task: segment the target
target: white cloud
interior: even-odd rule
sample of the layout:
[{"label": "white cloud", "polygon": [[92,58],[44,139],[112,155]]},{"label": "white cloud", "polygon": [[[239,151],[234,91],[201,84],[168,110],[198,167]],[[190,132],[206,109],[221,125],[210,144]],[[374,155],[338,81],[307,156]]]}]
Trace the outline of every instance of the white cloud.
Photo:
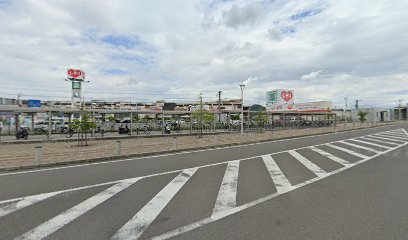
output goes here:
[{"label": "white cloud", "polygon": [[299,101],[330,100],[341,103],[344,96],[362,99],[364,104],[395,104],[395,99],[408,97],[400,90],[407,84],[408,40],[408,16],[404,11],[408,6],[406,1],[367,0],[355,1],[314,0],[298,2],[294,0],[260,1],[160,0],[144,1],[122,0],[115,1],[103,0],[76,1],[20,0],[0,4],[0,62],[0,96],[11,96],[21,92],[28,97],[56,97],[68,100],[70,95],[69,85],[63,81],[66,67],[80,67],[86,70],[91,83],[86,86],[86,97],[129,98],[143,100],[165,99],[184,100],[195,100],[200,89],[212,100],[218,90],[223,90],[223,96],[230,98],[239,98],[239,84],[247,80],[246,99],[255,103],[264,98],[264,91],[276,88],[293,88],[296,92],[296,97]]},{"label": "white cloud", "polygon": [[303,80],[310,80],[318,78],[323,71],[324,70],[321,70],[317,71],[311,72],[308,74],[302,75],[301,78]]}]

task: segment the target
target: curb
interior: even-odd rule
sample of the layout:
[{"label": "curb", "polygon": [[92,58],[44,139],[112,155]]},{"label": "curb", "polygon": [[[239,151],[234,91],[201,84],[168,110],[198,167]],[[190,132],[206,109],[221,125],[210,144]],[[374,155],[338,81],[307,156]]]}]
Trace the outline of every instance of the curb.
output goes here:
[{"label": "curb", "polygon": [[[334,132],[326,132],[328,133],[320,133],[310,134],[299,136],[293,136],[260,140],[243,142],[237,143],[232,143],[216,145],[212,146],[196,147],[188,148],[173,150],[168,150],[155,152],[134,154],[115,156],[88,159],[78,160],[74,160],[62,162],[53,162],[49,163],[28,165],[22,166],[12,167],[0,168],[0,173],[14,172],[17,171],[38,169],[55,167],[60,166],[78,165],[87,163],[104,162],[108,162],[114,160],[152,156],[167,154],[172,153],[180,153],[188,151],[202,150],[234,146],[253,144],[255,143],[272,142],[279,140],[296,139],[294,138],[313,136],[322,136],[334,134]],[[370,129],[384,127],[394,126],[397,124],[385,124],[387,125],[375,126],[370,126],[365,128],[355,129],[349,129],[335,132],[336,133],[352,132],[353,131]]]}]

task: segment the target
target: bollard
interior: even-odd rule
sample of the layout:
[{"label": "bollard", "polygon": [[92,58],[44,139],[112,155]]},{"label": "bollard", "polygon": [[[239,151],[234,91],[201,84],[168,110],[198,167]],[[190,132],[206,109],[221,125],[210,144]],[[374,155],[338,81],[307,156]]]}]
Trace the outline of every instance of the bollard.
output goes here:
[{"label": "bollard", "polygon": [[35,147],[35,158],[36,164],[40,164],[41,163],[42,153],[42,146],[39,145]]},{"label": "bollard", "polygon": [[171,151],[172,150],[177,150],[177,140],[176,136],[173,136],[173,143]]},{"label": "bollard", "polygon": [[119,140],[117,141],[116,142],[116,154],[117,156],[121,155],[121,146],[122,142]]}]

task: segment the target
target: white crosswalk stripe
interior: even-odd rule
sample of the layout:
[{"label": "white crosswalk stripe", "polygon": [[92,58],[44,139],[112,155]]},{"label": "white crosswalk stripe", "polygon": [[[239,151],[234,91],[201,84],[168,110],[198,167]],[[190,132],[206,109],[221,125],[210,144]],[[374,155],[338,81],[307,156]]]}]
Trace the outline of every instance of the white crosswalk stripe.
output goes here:
[{"label": "white crosswalk stripe", "polygon": [[378,144],[370,142],[360,140],[356,139],[352,139],[352,141],[353,141],[365,144],[374,146],[383,148],[388,149],[392,148],[391,147]]},{"label": "white crosswalk stripe", "polygon": [[125,240],[138,239],[165,207],[176,194],[184,185],[194,174],[198,168],[193,168],[185,170],[177,176],[168,184],[151,200],[131,219],[112,237],[112,239]]},{"label": "white crosswalk stripe", "polygon": [[317,176],[319,177],[323,177],[327,175],[327,172],[326,172],[315,164],[313,163],[297,152],[293,150],[291,150],[287,152],[300,162]]},{"label": "white crosswalk stripe", "polygon": [[394,142],[405,143],[406,141],[394,139],[389,138],[385,137],[383,137],[376,135],[370,135],[366,137],[372,138],[385,140]]},{"label": "white crosswalk stripe", "polygon": [[315,147],[310,147],[310,149],[332,160],[344,166],[349,167],[355,165],[343,159],[333,155],[319,148]]},{"label": "white crosswalk stripe", "polygon": [[277,192],[281,194],[289,191],[294,188],[293,187],[288,180],[284,174],[274,160],[271,155],[263,155],[262,158],[269,173],[273,181],[276,188]]},{"label": "white crosswalk stripe", "polygon": [[238,181],[239,167],[240,161],[232,161],[228,163],[220,188],[215,205],[213,209],[213,216],[219,212],[227,210],[236,207],[236,201]]},{"label": "white crosswalk stripe", "polygon": [[61,214],[51,219],[31,230],[20,236],[15,239],[17,240],[35,240],[42,239],[46,237],[61,228],[65,225],[107,200],[116,194],[125,189],[139,180],[139,177],[130,181],[126,181],[118,183],[111,187],[96,195],[73,207],[67,210]]},{"label": "white crosswalk stripe", "polygon": [[385,141],[377,139],[371,138],[368,136],[364,137],[361,137],[361,139],[372,141],[380,143],[392,145],[396,146],[400,144],[397,143],[393,143],[389,141]]},{"label": "white crosswalk stripe", "polygon": [[364,159],[369,158],[369,156],[364,155],[353,151],[346,148],[341,147],[336,145],[334,145],[330,143],[325,143],[327,144],[323,144],[330,147],[347,153],[358,157]]},{"label": "white crosswalk stripe", "polygon": [[381,152],[372,148],[366,147],[359,145],[344,141],[338,141],[341,143],[357,148],[359,148],[369,151],[376,153],[380,153]]}]

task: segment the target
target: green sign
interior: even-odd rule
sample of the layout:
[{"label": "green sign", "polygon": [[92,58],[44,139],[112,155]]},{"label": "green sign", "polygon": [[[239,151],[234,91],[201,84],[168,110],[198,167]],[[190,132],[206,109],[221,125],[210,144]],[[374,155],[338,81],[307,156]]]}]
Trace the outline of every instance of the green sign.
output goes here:
[{"label": "green sign", "polygon": [[276,103],[277,101],[277,91],[270,91],[272,92],[268,92],[268,102],[271,103]]},{"label": "green sign", "polygon": [[80,90],[81,88],[81,82],[77,82],[73,81],[72,84],[72,89],[75,90]]}]

